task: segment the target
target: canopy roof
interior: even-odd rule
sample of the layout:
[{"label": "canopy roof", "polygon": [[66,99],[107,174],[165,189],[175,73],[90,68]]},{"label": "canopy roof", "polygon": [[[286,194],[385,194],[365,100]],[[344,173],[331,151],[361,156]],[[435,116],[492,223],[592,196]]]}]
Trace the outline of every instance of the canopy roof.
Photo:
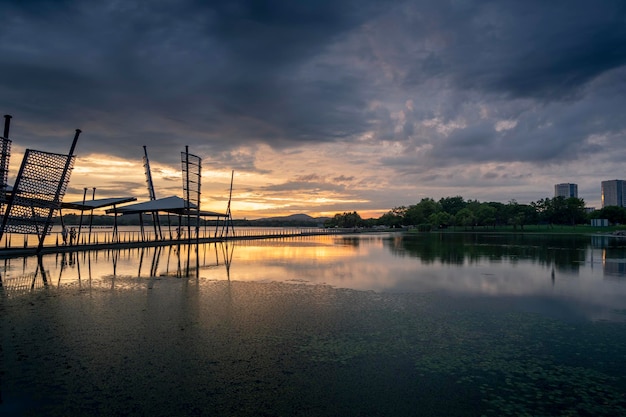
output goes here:
[{"label": "canopy roof", "polygon": [[[163,198],[129,205],[107,210],[107,213],[112,213],[131,214],[147,212],[154,212],[158,211],[173,212],[181,211],[185,209],[185,200],[176,196],[172,196]],[[195,206],[191,205],[194,209]]]},{"label": "canopy roof", "polygon": [[198,215],[206,217],[225,217],[225,214],[206,211],[199,211],[196,205],[192,203],[187,204],[184,199],[176,196],[171,196],[163,198],[140,203],[132,204],[107,210],[106,212],[109,213],[132,214],[154,212],[165,212],[183,215]]},{"label": "canopy roof", "polygon": [[68,209],[81,210],[81,211],[101,208],[104,207],[127,203],[132,201],[136,201],[136,197],[119,197],[115,198],[111,198],[91,200],[86,201],[62,203],[61,206],[64,209]]}]

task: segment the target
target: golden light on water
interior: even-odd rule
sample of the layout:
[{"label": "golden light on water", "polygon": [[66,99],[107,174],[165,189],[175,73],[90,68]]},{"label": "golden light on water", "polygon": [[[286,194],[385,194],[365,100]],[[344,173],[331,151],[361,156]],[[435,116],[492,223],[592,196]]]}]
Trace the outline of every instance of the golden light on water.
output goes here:
[{"label": "golden light on water", "polygon": [[334,246],[330,244],[327,246],[316,245],[306,246],[278,244],[270,248],[266,245],[262,245],[246,247],[245,250],[237,250],[237,261],[262,261],[267,263],[268,260],[303,259],[308,259],[325,260],[350,257],[355,256],[356,248],[352,246]]}]

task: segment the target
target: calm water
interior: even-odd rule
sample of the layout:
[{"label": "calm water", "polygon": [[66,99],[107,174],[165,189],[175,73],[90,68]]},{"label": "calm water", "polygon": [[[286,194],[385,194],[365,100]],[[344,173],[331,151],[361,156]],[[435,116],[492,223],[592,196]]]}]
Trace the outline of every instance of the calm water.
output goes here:
[{"label": "calm water", "polygon": [[611,237],[474,234],[439,235],[365,234],[251,241],[223,244],[138,249],[58,255],[3,261],[0,308],[3,360],[0,367],[0,415],[69,415],[384,416],[625,415],[626,407],[626,241]]}]

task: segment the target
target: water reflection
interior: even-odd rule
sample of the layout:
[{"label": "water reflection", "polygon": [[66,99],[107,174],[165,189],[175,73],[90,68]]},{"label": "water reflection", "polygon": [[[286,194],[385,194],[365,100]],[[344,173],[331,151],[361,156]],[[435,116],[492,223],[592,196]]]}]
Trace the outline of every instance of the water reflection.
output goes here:
[{"label": "water reflection", "polygon": [[12,295],[37,289],[66,286],[89,287],[106,285],[112,289],[141,284],[141,279],[159,279],[165,277],[188,278],[199,278],[201,271],[224,267],[225,274],[218,279],[229,279],[230,265],[234,251],[234,244],[223,243],[179,245],[111,250],[60,253],[38,257],[29,257],[4,260],[4,265],[0,270],[1,286],[5,294]]},{"label": "water reflection", "polygon": [[[535,259],[536,241],[500,241],[496,256],[470,247],[485,245],[480,237],[462,237],[449,248],[413,250],[417,246],[435,246],[429,239],[449,239],[435,235],[399,236],[392,234],[327,238],[287,239],[240,242],[236,245],[200,245],[80,253],[5,261],[2,273],[6,289],[19,280],[26,280],[26,296],[1,298],[3,352],[0,414],[41,415],[222,415],[257,416],[260,409],[271,415],[413,416],[538,415],[625,415],[623,368],[626,342],[623,323],[572,322],[571,317],[614,319],[625,316],[626,290],[623,280],[603,279],[603,268],[592,268],[591,255],[599,262],[609,253],[621,256],[620,242],[597,247],[589,238],[580,242],[584,257],[553,255]],[[304,285],[301,281],[385,292],[357,291],[321,285]],[[557,241],[542,244],[548,249],[573,248]],[[567,266],[568,258],[579,266],[575,272]],[[559,310],[568,321],[553,320]],[[70,285],[69,291],[49,290]],[[437,294],[414,293],[437,289]],[[4,294],[19,294],[19,287]]]},{"label": "water reflection", "polygon": [[390,233],[267,239],[194,245],[182,245],[46,255],[39,259],[35,257],[5,260],[0,272],[6,295],[46,287],[74,286],[81,288],[98,286],[117,289],[150,285],[156,280],[167,278],[194,278],[204,280],[228,280],[266,282],[278,281],[330,285],[336,287],[379,292],[443,292],[463,296],[480,296],[503,299],[507,297],[532,297],[567,303],[590,317],[605,318],[626,307],[626,240],[604,236],[561,235],[449,234],[399,234]]},{"label": "water reflection", "polygon": [[592,268],[601,263],[605,276],[626,277],[626,240],[610,236],[558,235],[451,234],[426,234],[424,235],[405,235],[386,240],[390,251],[399,257],[408,256],[419,258],[423,264],[437,263],[462,266],[477,264],[484,262],[506,262],[514,265],[523,262],[529,262],[551,268],[554,272],[578,273],[587,265]]},{"label": "water reflection", "polygon": [[391,251],[398,256],[411,256],[419,258],[424,263],[435,263],[460,265],[475,264],[485,261],[498,262],[506,261],[515,264],[524,260],[546,266],[554,266],[557,271],[572,272],[577,272],[581,264],[585,262],[589,238],[582,235],[549,236],[545,235],[463,234],[428,234],[424,235],[407,236],[391,239],[387,242]]}]

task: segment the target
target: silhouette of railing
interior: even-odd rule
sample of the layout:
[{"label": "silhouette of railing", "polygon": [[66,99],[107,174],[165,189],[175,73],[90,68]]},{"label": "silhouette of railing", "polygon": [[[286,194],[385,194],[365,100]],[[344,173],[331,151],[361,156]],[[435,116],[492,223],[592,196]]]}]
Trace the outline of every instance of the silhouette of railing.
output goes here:
[{"label": "silhouette of railing", "polygon": [[[89,233],[83,233],[77,242],[72,245],[64,245],[60,227],[56,228],[46,236],[42,250],[46,252],[84,250],[123,246],[128,247],[139,246],[163,246],[180,243],[187,243],[192,241],[207,242],[249,239],[268,239],[323,235],[333,235],[368,231],[368,229],[304,227],[240,227],[227,236],[216,236],[214,227],[208,226],[199,228],[197,237],[195,229],[181,228],[180,236],[176,237],[176,233],[169,234],[165,233],[163,238],[150,229],[141,231],[139,227],[125,230],[121,226],[115,235],[112,228],[95,228]],[[37,248],[39,241],[38,235],[24,235],[7,233],[0,241],[0,257],[9,257],[14,254],[19,255],[28,254]]]}]

